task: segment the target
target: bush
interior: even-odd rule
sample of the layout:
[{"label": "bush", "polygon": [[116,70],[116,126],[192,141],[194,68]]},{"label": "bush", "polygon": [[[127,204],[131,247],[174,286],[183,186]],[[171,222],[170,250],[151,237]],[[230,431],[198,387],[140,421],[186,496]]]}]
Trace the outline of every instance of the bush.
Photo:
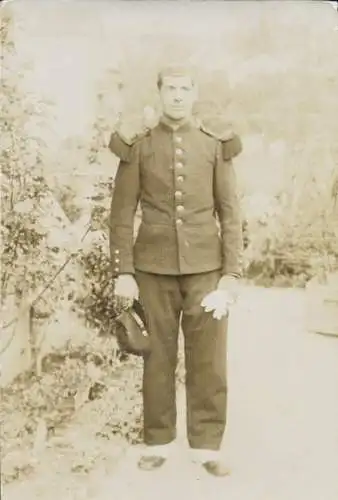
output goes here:
[{"label": "bush", "polygon": [[79,455],[81,468],[88,472],[95,466],[91,444],[88,440],[88,425],[90,429],[90,437],[106,440],[118,435],[128,442],[135,443],[140,441],[142,429],[141,406],[141,361],[134,357],[121,362],[116,355],[116,345],[112,337],[103,339],[93,333],[82,345],[66,347],[63,351],[49,355],[44,359],[42,375],[38,377],[33,373],[28,373],[19,377],[11,386],[3,390],[0,416],[2,424],[1,440],[2,458],[2,479],[4,483],[10,482],[25,474],[33,473],[36,462],[36,444],[41,438],[42,429],[43,446],[57,438],[61,430],[65,433],[70,425],[77,426],[78,442],[67,441],[67,453],[72,453],[72,467],[79,467]]},{"label": "bush", "polygon": [[84,276],[86,283],[81,294],[77,299],[78,306],[83,309],[86,320],[89,325],[96,328],[101,332],[112,332],[114,325],[114,318],[116,315],[116,304],[114,300],[114,283],[113,283],[109,253],[107,247],[104,243],[96,242],[88,252],[81,252],[80,261],[84,270]]},{"label": "bush", "polygon": [[292,208],[281,210],[279,215],[271,215],[261,223],[256,221],[248,228],[249,242],[246,255],[247,261],[247,273],[249,277],[259,284],[270,286],[276,285],[283,286],[303,286],[312,278],[316,276],[324,279],[329,273],[334,272],[338,269],[338,259],[337,214],[336,209],[331,203],[326,203],[328,208],[322,209],[323,205],[328,199],[314,199],[301,201]]}]

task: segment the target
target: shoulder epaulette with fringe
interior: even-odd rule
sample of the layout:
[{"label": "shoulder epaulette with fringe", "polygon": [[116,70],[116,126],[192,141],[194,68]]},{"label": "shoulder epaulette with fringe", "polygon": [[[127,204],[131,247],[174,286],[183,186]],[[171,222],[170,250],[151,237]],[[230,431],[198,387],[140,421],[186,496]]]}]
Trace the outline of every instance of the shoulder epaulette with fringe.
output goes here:
[{"label": "shoulder epaulette with fringe", "polygon": [[131,156],[132,146],[145,137],[150,134],[150,129],[147,129],[139,134],[135,134],[132,138],[125,138],[122,134],[118,132],[114,132],[111,136],[110,141],[108,146],[111,152],[115,154],[119,159],[125,162],[130,161]]},{"label": "shoulder epaulette with fringe", "polygon": [[233,129],[227,129],[222,132],[215,132],[211,130],[203,124],[200,124],[199,127],[201,131],[210,136],[214,138],[222,143],[222,155],[224,160],[230,160],[235,157],[239,155],[242,151],[242,142],[238,134],[234,133]]},{"label": "shoulder epaulette with fringe", "polygon": [[235,157],[239,155],[241,153],[243,149],[242,142],[239,136],[240,135],[234,134],[232,138],[228,139],[229,140],[222,141],[222,145],[223,159],[226,160],[230,160]]}]

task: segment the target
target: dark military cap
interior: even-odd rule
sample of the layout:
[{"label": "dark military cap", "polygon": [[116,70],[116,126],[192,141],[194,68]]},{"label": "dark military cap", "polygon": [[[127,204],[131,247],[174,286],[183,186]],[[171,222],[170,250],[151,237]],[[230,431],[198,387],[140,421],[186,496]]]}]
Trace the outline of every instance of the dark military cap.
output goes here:
[{"label": "dark military cap", "polygon": [[135,299],[131,308],[123,310],[116,318],[116,337],[120,350],[126,353],[143,356],[150,352],[150,340],[146,323],[146,317],[142,306],[140,302]]}]

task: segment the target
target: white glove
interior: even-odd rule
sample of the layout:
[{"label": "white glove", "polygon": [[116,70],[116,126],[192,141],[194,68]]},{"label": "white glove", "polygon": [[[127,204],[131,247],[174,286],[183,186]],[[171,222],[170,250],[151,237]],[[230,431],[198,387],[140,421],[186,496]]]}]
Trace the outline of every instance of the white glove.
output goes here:
[{"label": "white glove", "polygon": [[130,307],[134,300],[139,298],[139,291],[137,283],[133,275],[129,274],[122,274],[116,279],[115,284],[115,295],[120,298],[127,302]]},{"label": "white glove", "polygon": [[226,291],[231,295],[233,303],[234,302],[236,302],[239,294],[239,279],[231,275],[225,275],[220,278],[220,279],[217,286],[217,290],[222,290]]},{"label": "white glove", "polygon": [[234,302],[233,298],[230,293],[226,290],[216,290],[211,292],[205,296],[201,303],[201,305],[207,313],[213,311],[213,317],[219,320],[223,317],[228,315],[230,305]]},{"label": "white glove", "polygon": [[226,275],[221,278],[215,291],[211,292],[205,296],[201,303],[201,305],[207,313],[213,311],[213,317],[218,320],[225,316],[226,317],[229,313],[230,306],[236,302],[238,295],[238,279],[230,275]]}]

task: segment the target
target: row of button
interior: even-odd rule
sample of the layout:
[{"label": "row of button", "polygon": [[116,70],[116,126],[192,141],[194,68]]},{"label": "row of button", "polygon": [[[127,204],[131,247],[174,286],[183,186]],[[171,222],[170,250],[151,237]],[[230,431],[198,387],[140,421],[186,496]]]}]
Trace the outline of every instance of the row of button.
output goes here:
[{"label": "row of button", "polygon": [[120,252],[117,248],[114,253],[115,253],[115,259],[114,257],[115,266],[114,271],[118,273],[120,269],[119,266],[120,261],[119,254]]},{"label": "row of button", "polygon": [[[182,199],[183,195],[182,191],[177,190],[174,195],[176,201],[179,203],[176,207],[177,216],[178,215],[183,213],[185,209],[182,203]],[[176,148],[175,151],[176,160],[175,163],[175,169],[181,170],[184,166],[181,158],[183,154],[183,150],[180,148]],[[181,174],[176,177],[176,182],[181,184],[184,180],[184,178]],[[179,144],[183,143],[182,142],[182,137],[178,136],[174,136],[174,141]],[[178,217],[176,220],[176,225],[180,227],[183,223],[182,218]]]}]

